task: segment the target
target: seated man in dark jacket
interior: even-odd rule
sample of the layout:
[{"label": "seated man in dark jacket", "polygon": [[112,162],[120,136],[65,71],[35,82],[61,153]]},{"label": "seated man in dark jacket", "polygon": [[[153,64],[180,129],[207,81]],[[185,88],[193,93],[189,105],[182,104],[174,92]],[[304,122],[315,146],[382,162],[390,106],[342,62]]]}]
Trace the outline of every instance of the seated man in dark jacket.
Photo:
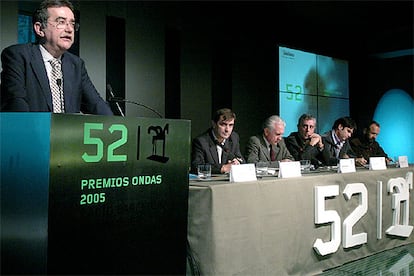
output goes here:
[{"label": "seated man in dark jacket", "polygon": [[297,161],[304,160],[310,160],[312,165],[316,168],[320,166],[327,165],[327,159],[330,157],[324,157],[323,151],[324,147],[321,136],[315,132],[316,126],[316,118],[309,114],[302,114],[298,121],[297,127],[298,131],[290,133],[290,135],[285,139],[286,145],[289,151],[292,155]]},{"label": "seated man in dark jacket", "polygon": [[324,146],[324,155],[329,156],[327,165],[335,166],[338,165],[340,159],[355,158],[355,164],[362,166],[368,162],[363,158],[357,158],[350,145],[349,140],[357,129],[357,125],[353,119],[349,117],[341,117],[336,120],[333,125],[331,130],[321,135]]},{"label": "seated man in dark jacket", "polygon": [[360,137],[357,137],[350,140],[351,146],[357,157],[362,157],[369,162],[369,157],[385,157],[387,164],[393,160],[388,156],[383,149],[376,140],[376,138],[380,132],[380,127],[379,123],[375,121],[371,121],[368,125],[368,127],[364,128],[363,133]]},{"label": "seated man in dark jacket", "polygon": [[236,116],[232,109],[224,108],[216,111],[212,119],[212,127],[211,127],[193,140],[192,144],[191,163],[191,172],[197,173],[197,165],[207,163],[211,164],[211,173],[215,174],[226,173],[230,172],[231,166],[240,164],[245,162],[240,150],[239,137],[237,133],[233,131]]}]

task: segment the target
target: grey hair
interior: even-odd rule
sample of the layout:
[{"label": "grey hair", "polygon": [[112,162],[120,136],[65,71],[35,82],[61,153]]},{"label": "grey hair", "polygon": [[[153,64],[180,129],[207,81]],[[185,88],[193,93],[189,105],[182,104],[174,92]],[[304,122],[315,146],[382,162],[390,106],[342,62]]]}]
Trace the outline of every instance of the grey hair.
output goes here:
[{"label": "grey hair", "polygon": [[273,115],[269,117],[268,117],[263,124],[263,129],[266,128],[273,130],[275,124],[281,124],[285,127],[286,127],[286,123],[285,122],[282,118],[277,115]]}]

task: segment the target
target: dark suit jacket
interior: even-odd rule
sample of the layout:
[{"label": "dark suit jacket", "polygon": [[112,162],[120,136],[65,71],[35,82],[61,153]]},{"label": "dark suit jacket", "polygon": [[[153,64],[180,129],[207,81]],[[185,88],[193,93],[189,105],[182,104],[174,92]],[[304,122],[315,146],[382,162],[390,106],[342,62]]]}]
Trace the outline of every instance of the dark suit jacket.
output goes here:
[{"label": "dark suit jacket", "polygon": [[[39,45],[30,43],[10,46],[3,50],[1,57],[3,69],[1,75],[1,111],[7,111],[46,112],[52,112],[52,99],[48,76],[46,70],[40,50]],[[83,60],[68,52],[62,55],[63,89],[64,93],[65,113],[79,113],[80,111],[87,114],[113,115],[109,106],[100,96],[91,81],[87,73]]]},{"label": "dark suit jacket", "polygon": [[388,158],[388,156],[378,142],[374,140],[373,141],[369,141],[365,136],[360,136],[362,137],[357,137],[350,140],[350,144],[352,149],[358,157],[362,157],[368,161],[369,163],[369,158],[372,157],[383,157]]},{"label": "dark suit jacket", "polygon": [[329,157],[328,151],[320,151],[317,146],[312,146],[303,139],[300,134],[296,131],[291,133],[285,140],[286,145],[289,151],[292,155],[297,161],[308,159],[314,166],[316,168],[322,165],[326,165],[329,161],[330,155]]},{"label": "dark suit jacket", "polygon": [[241,158],[243,163],[245,162],[240,150],[239,139],[239,135],[233,131],[230,137],[226,141],[223,147],[224,148],[222,152],[221,163],[219,163],[217,148],[217,146],[211,133],[212,129],[210,128],[199,136],[194,139],[192,143],[191,173],[197,173],[197,165],[200,164],[208,163],[212,165],[212,174],[220,174],[222,165],[227,164],[228,160],[232,160],[236,157]]},{"label": "dark suit jacket", "polygon": [[339,154],[339,158],[336,158],[335,152],[335,148],[336,146],[334,141],[332,137],[332,130],[321,135],[322,140],[324,145],[324,155],[327,156],[327,165],[334,166],[338,165],[339,161],[339,159],[344,158],[345,154],[346,155],[351,158],[355,158],[356,156],[351,147],[349,141],[349,139],[345,141],[345,142],[341,149]]}]

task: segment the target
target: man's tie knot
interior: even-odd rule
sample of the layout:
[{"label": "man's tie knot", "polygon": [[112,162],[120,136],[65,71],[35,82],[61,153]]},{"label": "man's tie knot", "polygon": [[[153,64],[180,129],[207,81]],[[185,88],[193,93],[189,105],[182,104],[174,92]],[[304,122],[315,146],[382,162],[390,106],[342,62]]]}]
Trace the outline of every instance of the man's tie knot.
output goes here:
[{"label": "man's tie knot", "polygon": [[57,70],[61,70],[61,63],[59,59],[54,58],[50,60],[50,64],[51,63],[53,69]]}]

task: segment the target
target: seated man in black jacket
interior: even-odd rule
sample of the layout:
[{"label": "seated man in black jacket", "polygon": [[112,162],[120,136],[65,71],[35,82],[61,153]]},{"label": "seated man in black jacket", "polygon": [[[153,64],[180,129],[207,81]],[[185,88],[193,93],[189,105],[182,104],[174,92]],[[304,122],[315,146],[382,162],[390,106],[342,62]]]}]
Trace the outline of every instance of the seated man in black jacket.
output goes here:
[{"label": "seated man in black jacket", "polygon": [[380,132],[380,127],[379,123],[375,121],[371,121],[368,125],[368,127],[364,128],[363,133],[360,137],[357,137],[350,140],[351,146],[357,157],[362,157],[369,162],[369,157],[384,157],[388,165],[392,160],[388,156],[383,149],[376,140],[376,138]]},{"label": "seated man in black jacket", "polygon": [[292,155],[297,161],[304,160],[310,160],[312,165],[316,168],[327,163],[327,158],[325,158],[323,153],[324,145],[321,136],[315,132],[316,126],[316,118],[309,114],[302,114],[298,121],[297,127],[298,131],[290,133],[290,135],[285,139],[286,145],[289,151]]},{"label": "seated man in black jacket", "polygon": [[230,109],[224,108],[216,111],[212,119],[212,126],[203,133],[194,139],[192,143],[191,164],[191,172],[197,173],[197,165],[207,163],[211,164],[211,170],[212,174],[229,173],[232,165],[237,165],[245,162],[240,150],[239,139],[239,135],[235,132],[233,130],[236,118],[235,113]]}]

